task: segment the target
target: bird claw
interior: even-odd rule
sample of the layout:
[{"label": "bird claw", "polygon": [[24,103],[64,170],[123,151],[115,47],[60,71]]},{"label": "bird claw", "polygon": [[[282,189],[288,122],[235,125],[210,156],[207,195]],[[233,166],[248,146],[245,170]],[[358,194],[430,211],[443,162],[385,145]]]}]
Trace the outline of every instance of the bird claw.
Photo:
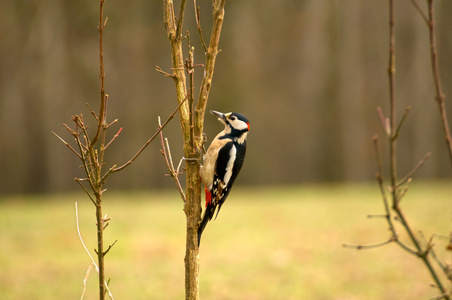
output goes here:
[{"label": "bird claw", "polygon": [[183,161],[188,161],[193,164],[197,162],[202,166],[202,163],[199,158],[190,158],[182,157],[179,163],[177,169],[178,174],[180,169],[180,168]]},{"label": "bird claw", "polygon": [[186,160],[184,161],[195,162],[199,162],[199,159],[197,158],[188,158],[182,157],[181,161],[182,161]]}]

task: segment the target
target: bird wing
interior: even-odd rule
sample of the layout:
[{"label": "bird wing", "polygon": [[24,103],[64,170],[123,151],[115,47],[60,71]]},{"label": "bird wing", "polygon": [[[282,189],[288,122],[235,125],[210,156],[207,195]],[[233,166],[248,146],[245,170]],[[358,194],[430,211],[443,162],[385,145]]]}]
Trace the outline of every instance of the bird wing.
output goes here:
[{"label": "bird wing", "polygon": [[232,142],[228,142],[219,150],[218,157],[226,157],[230,159],[218,159],[215,168],[212,190],[212,202],[215,206],[215,208],[219,207],[218,208],[216,215],[217,216],[222,205],[226,199],[229,193],[230,182],[234,165],[236,149]]}]

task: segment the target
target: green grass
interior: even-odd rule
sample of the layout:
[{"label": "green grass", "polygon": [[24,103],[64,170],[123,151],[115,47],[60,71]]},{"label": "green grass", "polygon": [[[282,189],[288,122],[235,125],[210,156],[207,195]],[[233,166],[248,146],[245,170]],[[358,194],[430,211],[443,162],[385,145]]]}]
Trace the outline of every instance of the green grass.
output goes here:
[{"label": "green grass", "polygon": [[[324,185],[293,187],[253,188],[235,188],[217,220],[208,225],[202,240],[200,258],[200,299],[349,299],[429,299],[437,295],[435,289],[429,286],[431,279],[420,261],[392,244],[381,248],[361,251],[343,248],[343,244],[370,244],[384,241],[390,236],[384,219],[367,219],[367,214],[383,214],[383,208],[376,184],[368,185]],[[0,299],[80,299],[84,277],[90,261],[80,242],[76,231],[74,202],[78,201],[82,234],[90,250],[95,248],[94,209],[90,201],[81,194],[71,195],[31,196],[17,196],[0,199]],[[119,240],[106,257],[107,276],[111,277],[110,287],[116,299],[184,299],[185,218],[182,203],[176,192],[140,192],[120,193],[106,192],[103,210],[113,219],[106,232],[106,244]],[[451,183],[414,183],[402,204],[414,229],[423,231],[426,236],[436,233],[448,236],[451,229]],[[85,299],[97,299],[97,273],[92,269],[89,279]],[[437,249],[444,258],[446,241],[435,239]]]}]

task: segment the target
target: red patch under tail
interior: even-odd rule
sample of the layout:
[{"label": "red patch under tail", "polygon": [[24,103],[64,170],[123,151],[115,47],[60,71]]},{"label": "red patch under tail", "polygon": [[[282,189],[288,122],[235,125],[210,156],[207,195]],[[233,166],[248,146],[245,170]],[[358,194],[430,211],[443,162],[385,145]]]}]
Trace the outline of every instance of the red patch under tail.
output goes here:
[{"label": "red patch under tail", "polygon": [[205,195],[206,207],[207,207],[212,204],[212,194],[207,188],[206,186],[205,188]]}]

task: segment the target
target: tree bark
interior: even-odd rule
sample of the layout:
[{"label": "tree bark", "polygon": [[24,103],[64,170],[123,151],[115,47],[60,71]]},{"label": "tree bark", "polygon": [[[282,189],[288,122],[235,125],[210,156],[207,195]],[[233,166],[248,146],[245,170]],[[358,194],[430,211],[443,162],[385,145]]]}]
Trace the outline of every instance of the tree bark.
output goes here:
[{"label": "tree bark", "polygon": [[[208,96],[210,91],[218,48],[223,21],[225,0],[215,0],[213,4],[213,25],[209,45],[206,52],[205,68],[198,99],[195,109],[193,105],[194,99],[193,95],[194,49],[189,44],[189,57],[184,64],[182,45],[183,38],[182,31],[185,9],[185,0],[181,0],[179,16],[176,20],[173,0],[164,0],[164,21],[171,47],[172,74],[165,74],[173,78],[176,86],[177,100],[180,105],[180,123],[184,140],[183,147],[184,156],[186,160],[186,186],[184,211],[186,215],[186,243],[185,266],[185,299],[190,300],[199,300],[199,270],[198,225],[201,215],[201,182],[199,171],[202,158],[203,134],[203,125]],[[202,31],[199,22],[199,14],[196,18],[199,32],[202,38]],[[186,73],[190,74],[190,86],[188,91]],[[199,7],[194,10],[199,11]]]}]

